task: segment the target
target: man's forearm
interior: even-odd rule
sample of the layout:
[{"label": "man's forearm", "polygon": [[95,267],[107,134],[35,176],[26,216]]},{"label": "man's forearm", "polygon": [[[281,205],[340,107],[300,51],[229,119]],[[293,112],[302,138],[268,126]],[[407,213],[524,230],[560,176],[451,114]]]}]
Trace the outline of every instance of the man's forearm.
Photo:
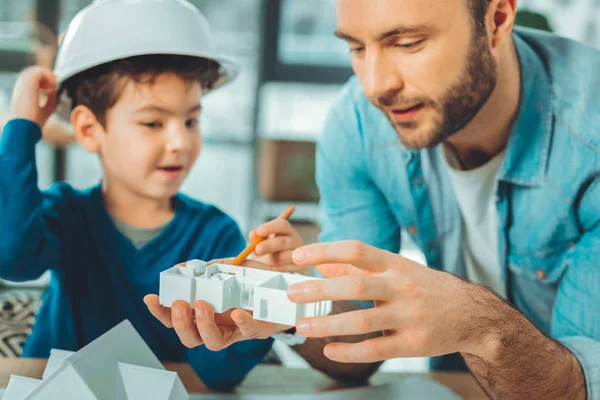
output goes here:
[{"label": "man's forearm", "polygon": [[[306,360],[312,367],[337,380],[347,382],[360,382],[364,381],[368,378],[377,370],[381,363],[341,363],[330,360],[323,353],[324,347],[329,343],[338,342],[353,343],[380,336],[379,332],[366,335],[342,336],[323,338],[308,338],[304,344],[292,347],[292,349]],[[332,314],[337,314],[358,309],[359,308],[350,302],[334,302],[333,307]]]},{"label": "man's forearm", "polygon": [[491,323],[490,330],[492,334],[486,335],[479,347],[482,351],[474,351],[475,354],[462,353],[469,368],[489,397],[496,399],[519,398],[542,398],[546,399],[557,398],[586,399],[585,378],[581,367],[575,356],[563,346],[541,333],[527,318],[495,295],[479,286],[477,290],[483,289],[477,299],[486,303],[478,309],[487,309],[502,317],[497,321],[484,315],[472,315],[473,322]]}]

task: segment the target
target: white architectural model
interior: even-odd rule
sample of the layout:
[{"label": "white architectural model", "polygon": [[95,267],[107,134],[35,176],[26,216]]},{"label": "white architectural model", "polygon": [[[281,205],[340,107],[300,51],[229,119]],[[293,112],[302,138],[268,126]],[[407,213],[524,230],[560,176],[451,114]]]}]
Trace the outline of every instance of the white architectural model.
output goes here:
[{"label": "white architectural model", "polygon": [[217,313],[221,313],[233,308],[238,308],[253,311],[253,319],[294,326],[298,320],[304,317],[322,316],[331,313],[332,301],[324,301],[306,304],[296,304],[290,301],[287,296],[287,288],[294,283],[318,278],[288,273],[282,273],[221,264],[208,264],[200,260],[192,260],[182,265],[177,265],[165,271],[160,274],[160,304],[169,308],[175,300],[183,300],[193,305],[196,300],[203,300],[211,304]]},{"label": "white architectural model", "polygon": [[12,376],[2,400],[38,400],[45,399],[80,400],[102,400],[106,399],[125,400],[144,400],[148,399],[167,400],[188,400],[189,396],[176,372],[166,371],[162,365],[136,331],[129,321],[125,320],[103,335],[76,353],[62,350],[52,350],[42,380],[16,376]]}]

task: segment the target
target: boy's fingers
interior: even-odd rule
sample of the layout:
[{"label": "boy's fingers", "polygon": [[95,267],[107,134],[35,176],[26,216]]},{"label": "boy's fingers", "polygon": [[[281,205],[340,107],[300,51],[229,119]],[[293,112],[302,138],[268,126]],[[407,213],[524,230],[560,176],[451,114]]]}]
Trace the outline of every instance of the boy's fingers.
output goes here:
[{"label": "boy's fingers", "polygon": [[304,274],[307,269],[312,267],[300,266],[291,263],[290,261],[285,261],[290,259],[285,259],[287,260],[278,261],[280,260],[276,260],[274,261],[278,264],[269,268],[271,269],[271,270],[279,272],[295,272],[299,273]]},{"label": "boy's fingers", "polygon": [[[249,268],[268,270],[272,268],[271,267],[261,262],[247,259],[247,260],[243,261],[241,265],[241,266]],[[220,264],[231,265],[231,262],[235,259],[233,258],[229,258],[225,259],[218,259],[208,262],[209,265],[214,264]]]},{"label": "boy's fingers", "polygon": [[35,67],[31,67],[22,77],[24,82],[33,80],[36,89],[46,93],[50,93],[56,91],[57,81],[56,75],[49,69],[45,67],[37,66]]},{"label": "boy's fingers", "polygon": [[214,351],[218,351],[223,349],[233,343],[233,336],[226,326],[222,326],[223,330],[227,331],[228,335],[225,335],[216,323],[215,320],[214,308],[204,301],[196,301],[194,305],[196,327],[204,343],[209,350]]},{"label": "boy's fingers", "polygon": [[243,310],[234,310],[231,315],[232,319],[240,331],[244,339],[254,339],[259,338],[259,332],[258,321],[254,320],[251,315],[247,312]]},{"label": "boy's fingers", "polygon": [[223,264],[230,265],[232,261],[236,258],[230,257],[232,258],[227,258],[215,259],[208,262],[207,261],[207,265],[218,264]]},{"label": "boy's fingers", "polygon": [[266,338],[276,333],[290,328],[289,326],[256,320],[245,310],[238,309],[233,312],[231,316],[241,333],[244,339],[261,339]]},{"label": "boy's fingers", "polygon": [[284,219],[279,218],[268,222],[264,224],[259,227],[254,231],[256,235],[263,237],[267,237],[272,234],[277,235],[290,235],[295,232],[290,222]]},{"label": "boy's fingers", "polygon": [[240,265],[249,268],[265,270],[269,270],[273,268],[272,267],[266,264],[259,261],[253,260],[246,260]]},{"label": "boy's fingers", "polygon": [[254,252],[256,256],[262,256],[262,255],[280,252],[286,250],[293,249],[293,238],[290,236],[275,236],[275,237],[267,239],[257,245]]},{"label": "boy's fingers", "polygon": [[189,348],[194,348],[202,344],[203,344],[202,338],[195,325],[193,322],[193,312],[190,306],[187,302],[180,300],[176,300],[172,305],[171,310],[173,326],[182,344]]},{"label": "boy's fingers", "polygon": [[51,94],[46,95],[46,102],[43,108],[48,114],[49,116],[56,109],[57,103],[57,93],[55,92],[49,93]]},{"label": "boy's fingers", "polygon": [[251,243],[253,241],[258,237],[258,233],[257,235],[256,230],[252,230],[249,234],[249,239]]},{"label": "boy's fingers", "polygon": [[171,309],[161,306],[159,302],[159,296],[151,294],[144,297],[143,301],[147,306],[152,315],[160,321],[164,325],[169,328],[173,328],[171,313]]},{"label": "boy's fingers", "polygon": [[40,91],[41,91],[48,94],[55,92],[56,92],[56,80],[54,76],[49,76],[45,75],[41,77],[40,76],[39,87]]}]

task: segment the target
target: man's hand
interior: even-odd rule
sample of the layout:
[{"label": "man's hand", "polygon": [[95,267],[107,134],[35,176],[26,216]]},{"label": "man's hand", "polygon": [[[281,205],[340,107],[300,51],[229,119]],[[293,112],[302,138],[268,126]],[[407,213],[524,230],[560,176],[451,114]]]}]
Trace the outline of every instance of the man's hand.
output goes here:
[{"label": "man's hand", "polygon": [[57,88],[56,77],[51,70],[45,67],[36,66],[25,69],[20,76],[14,88],[11,106],[11,119],[21,118],[29,120],[37,124],[42,128],[55,110],[57,103]]},{"label": "man's hand", "polygon": [[[274,334],[290,328],[289,326],[262,321],[254,320],[251,314],[244,310],[238,309],[229,310],[221,314],[215,313],[213,307],[205,301],[196,301],[193,310],[189,303],[180,300],[173,302],[171,308],[161,306],[157,295],[150,294],[144,297],[144,301],[151,313],[168,328],[174,328],[182,343],[189,348],[193,348],[205,344],[208,349],[214,351],[221,350],[237,342],[252,339],[265,339]],[[251,261],[247,261],[243,265],[250,268],[267,269],[264,265]],[[233,259],[217,260],[210,262],[227,263]]]},{"label": "man's hand", "polygon": [[460,352],[473,375],[491,398],[567,398],[582,399],[586,396],[584,373],[576,357],[561,344],[547,337],[524,316],[498,296],[484,287],[465,282],[449,274],[433,270],[395,254],[356,242],[340,242],[307,246],[294,251],[293,259],[299,265],[315,265],[323,275],[332,278],[294,284],[288,290],[288,297],[294,302],[303,303],[327,300],[374,300],[375,308],[321,317],[301,319],[297,324],[297,331],[308,338],[363,334],[382,330],[383,336],[354,343],[329,343],[324,348],[324,355],[332,360],[347,363],[371,362],[400,357],[428,357]]},{"label": "man's hand", "polygon": [[269,266],[269,269],[275,270],[279,272],[303,272],[306,267],[300,267],[294,264],[292,258],[292,254],[294,250],[303,245],[302,239],[288,220],[278,218],[262,225],[250,232],[249,240],[252,241],[259,236],[267,238],[257,245],[254,252],[254,260],[258,261]]},{"label": "man's hand", "polygon": [[332,360],[342,362],[372,362],[399,357],[428,357],[464,351],[477,355],[481,343],[488,339],[487,328],[492,321],[493,314],[491,310],[480,307],[486,298],[495,297],[492,293],[483,288],[465,282],[451,275],[428,268],[398,255],[357,242],[348,241],[328,244],[317,244],[303,247],[294,252],[294,261],[301,266],[316,265],[319,272],[330,279],[309,281],[296,284],[288,289],[288,298],[297,303],[307,303],[325,300],[341,301],[346,300],[372,300],[376,303],[374,308],[335,315],[301,319],[297,325],[297,331],[305,337],[322,337],[364,334],[383,330],[384,336],[357,343],[331,343],[324,348],[325,355]]}]

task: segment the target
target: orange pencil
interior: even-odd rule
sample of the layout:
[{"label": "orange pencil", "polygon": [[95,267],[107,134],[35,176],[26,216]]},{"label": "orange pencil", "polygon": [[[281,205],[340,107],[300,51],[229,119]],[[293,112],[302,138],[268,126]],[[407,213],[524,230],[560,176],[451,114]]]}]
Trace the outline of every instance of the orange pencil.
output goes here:
[{"label": "orange pencil", "polygon": [[[256,246],[267,238],[261,237],[256,237],[249,246],[244,249],[233,261],[230,265],[238,266],[254,251]],[[279,218],[283,219],[287,219],[291,216],[295,209],[295,205],[292,205],[286,209],[279,217]]]}]

